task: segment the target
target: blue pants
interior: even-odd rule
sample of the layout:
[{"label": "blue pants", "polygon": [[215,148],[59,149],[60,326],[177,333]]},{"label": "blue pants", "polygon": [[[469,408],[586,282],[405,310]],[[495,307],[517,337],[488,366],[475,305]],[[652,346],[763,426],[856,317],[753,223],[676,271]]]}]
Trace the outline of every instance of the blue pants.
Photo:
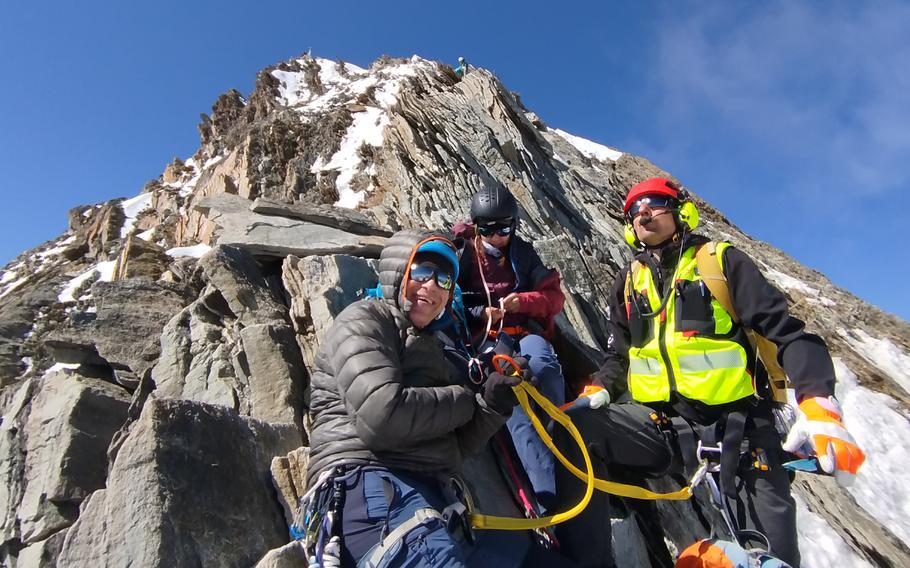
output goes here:
[{"label": "blue pants", "polygon": [[[349,568],[365,564],[382,538],[413,517],[417,510],[429,507],[442,511],[445,507],[445,500],[435,478],[406,471],[363,468],[345,483],[346,493],[342,521],[343,542],[342,567]],[[456,534],[451,534],[440,520],[432,519],[411,530],[398,544],[390,548],[379,563],[382,568],[402,567],[415,568],[443,567],[498,568],[516,568],[520,566],[566,566],[565,560],[554,552],[535,548],[529,534],[522,531],[475,531],[476,542],[472,545]]]},{"label": "blue pants", "polygon": [[[526,413],[519,407],[515,407],[507,425],[519,457],[528,475],[538,500],[544,508],[550,508],[555,497],[555,458],[539,437]],[[519,347],[520,354],[529,360],[530,369],[538,381],[537,388],[546,398],[558,406],[565,403],[565,383],[560,365],[551,345],[540,335],[528,335],[520,340]],[[538,413],[544,425],[549,426],[550,422],[544,414]]]},{"label": "blue pants", "polygon": [[[413,517],[418,509],[430,507],[442,512],[446,505],[439,486],[434,478],[406,472],[375,469],[363,469],[346,484],[346,493],[342,524],[344,536],[345,566],[351,566],[371,555],[371,550],[387,534]],[[465,566],[464,553],[460,544],[438,519],[431,519],[408,533],[392,551],[383,558],[383,566],[397,566],[420,567],[428,566],[451,567]]]}]

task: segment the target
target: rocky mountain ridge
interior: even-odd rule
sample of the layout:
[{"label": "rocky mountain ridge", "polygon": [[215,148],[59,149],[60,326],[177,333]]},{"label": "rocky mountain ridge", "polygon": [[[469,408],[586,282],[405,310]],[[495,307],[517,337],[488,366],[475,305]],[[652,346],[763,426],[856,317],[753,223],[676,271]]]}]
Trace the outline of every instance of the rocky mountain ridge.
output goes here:
[{"label": "rocky mountain ridge", "polygon": [[[595,367],[605,342],[606,290],[630,255],[622,237],[621,200],[632,183],[664,172],[646,160],[583,141],[548,126],[486,70],[476,68],[461,81],[448,66],[420,59],[379,58],[369,69],[304,56],[262,71],[248,99],[234,90],[221,96],[199,126],[200,147],[191,159],[172,163],[135,198],[73,208],[65,235],[17,257],[0,275],[0,522],[3,537],[0,558],[5,566],[133,565],[280,566],[298,562],[285,527],[296,487],[291,478],[276,493],[269,478],[288,472],[297,448],[306,443],[307,378],[319,340],[337,313],[375,280],[374,264],[386,236],[405,227],[448,227],[466,216],[470,196],[486,182],[508,187],[522,205],[522,231],[547,264],[560,270],[567,299],[556,345],[570,379],[579,379]],[[785,290],[797,315],[828,341],[833,355],[869,389],[893,398],[898,413],[907,416],[910,381],[868,356],[869,346],[892,347],[900,358],[910,351],[910,327],[860,300],[780,252],[742,233],[710,205],[697,199],[706,235],[730,241],[754,257],[772,281]],[[820,513],[859,559],[881,566],[908,565],[910,552],[898,526],[884,524],[826,478],[799,478],[798,491],[809,510]],[[627,506],[618,553],[622,565],[666,565],[674,550],[693,541],[708,514],[696,503]],[[493,482],[477,488],[485,507],[512,511]],[[489,466],[479,459],[469,467],[481,473]]]}]

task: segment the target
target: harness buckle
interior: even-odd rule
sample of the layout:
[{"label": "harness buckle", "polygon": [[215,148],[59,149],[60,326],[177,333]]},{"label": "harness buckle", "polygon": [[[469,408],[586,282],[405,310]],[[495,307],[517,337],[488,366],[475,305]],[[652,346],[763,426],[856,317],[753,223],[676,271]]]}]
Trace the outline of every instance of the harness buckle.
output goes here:
[{"label": "harness buckle", "polygon": [[698,440],[696,448],[696,456],[699,463],[703,465],[711,472],[718,472],[720,469],[720,459],[723,452],[723,443],[719,442],[716,446],[710,446],[703,444],[701,440]]},{"label": "harness buckle", "polygon": [[466,540],[469,544],[473,544],[474,540],[473,535],[471,531],[467,507],[462,502],[455,502],[444,508],[442,512],[442,520],[449,534],[455,534],[460,529]]},{"label": "harness buckle", "polygon": [[464,540],[469,544],[474,544],[475,538],[471,524],[471,516],[473,509],[473,502],[467,488],[462,480],[455,476],[448,478],[448,488],[455,500],[443,509],[442,515],[447,531],[451,534],[455,534],[460,527]]},{"label": "harness buckle", "polygon": [[757,448],[751,452],[753,460],[751,464],[752,468],[761,471],[769,471],[770,467],[770,463],[766,453],[762,448]]}]

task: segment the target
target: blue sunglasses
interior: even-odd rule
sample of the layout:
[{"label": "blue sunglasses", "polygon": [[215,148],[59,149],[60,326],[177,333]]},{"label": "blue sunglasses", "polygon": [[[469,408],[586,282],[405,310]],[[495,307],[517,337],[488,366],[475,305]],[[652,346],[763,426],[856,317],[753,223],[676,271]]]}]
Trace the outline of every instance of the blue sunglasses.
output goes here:
[{"label": "blue sunglasses", "polygon": [[412,264],[410,268],[409,275],[409,279],[422,283],[427,282],[435,277],[436,283],[439,287],[445,290],[451,290],[455,284],[452,272],[438,269],[434,266],[422,264]]},{"label": "blue sunglasses", "polygon": [[673,208],[678,205],[678,201],[672,197],[661,195],[649,195],[638,199],[632,203],[628,212],[629,219],[631,219],[638,215],[642,206],[646,204],[650,209],[659,208]]}]

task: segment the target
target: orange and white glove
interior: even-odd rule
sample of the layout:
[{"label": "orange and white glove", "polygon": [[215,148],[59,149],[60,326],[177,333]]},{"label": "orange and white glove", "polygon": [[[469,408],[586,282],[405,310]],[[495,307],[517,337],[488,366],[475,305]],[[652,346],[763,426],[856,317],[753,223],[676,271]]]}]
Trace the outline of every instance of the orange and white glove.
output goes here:
[{"label": "orange and white glove", "polygon": [[784,451],[795,452],[807,441],[815,451],[819,466],[823,472],[834,475],[837,481],[843,486],[849,486],[853,481],[856,473],[865,460],[865,455],[842,423],[842,413],[839,405],[834,397],[811,397],[803,400],[799,405],[799,417],[791,429],[783,447]]},{"label": "orange and white glove", "polygon": [[585,395],[588,399],[590,407],[595,409],[605,407],[610,404],[611,400],[610,393],[606,389],[595,387],[597,389]]},{"label": "orange and white glove", "polygon": [[593,385],[586,385],[583,391],[576,399],[565,404],[559,408],[566,410],[571,407],[587,407],[596,409],[605,407],[609,405],[611,401],[610,392],[601,387]]}]

